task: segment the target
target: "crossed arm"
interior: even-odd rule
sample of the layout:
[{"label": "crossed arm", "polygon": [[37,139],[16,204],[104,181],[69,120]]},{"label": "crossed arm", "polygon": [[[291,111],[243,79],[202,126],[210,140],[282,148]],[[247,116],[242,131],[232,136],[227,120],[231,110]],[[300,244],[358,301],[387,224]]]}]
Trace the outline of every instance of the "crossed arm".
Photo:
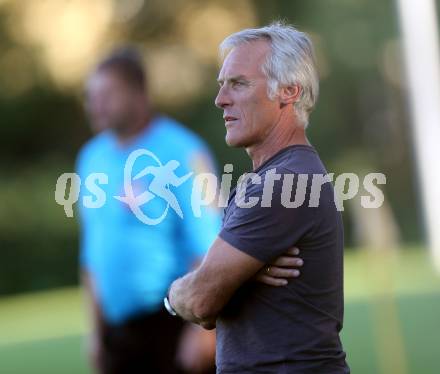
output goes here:
[{"label": "crossed arm", "polygon": [[[298,271],[281,267],[301,266],[300,259],[283,255],[274,262],[274,267],[270,270],[271,274],[266,274],[261,270],[265,264],[253,257],[235,248],[220,238],[217,238],[201,264],[197,269],[178,279],[170,286],[169,301],[174,310],[184,319],[198,324],[207,329],[215,329],[215,322],[218,314],[227,303],[238,288],[253,277],[262,282],[276,286],[287,284],[285,279],[275,279],[274,277],[288,278],[297,276]],[[296,254],[295,249],[291,249],[285,254]]]}]

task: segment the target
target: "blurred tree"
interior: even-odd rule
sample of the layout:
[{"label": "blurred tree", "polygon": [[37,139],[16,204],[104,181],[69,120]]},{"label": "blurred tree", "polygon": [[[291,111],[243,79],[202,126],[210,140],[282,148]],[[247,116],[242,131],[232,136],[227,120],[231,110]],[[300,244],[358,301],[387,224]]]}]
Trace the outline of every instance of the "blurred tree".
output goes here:
[{"label": "blurred tree", "polygon": [[[0,266],[0,294],[51,287],[76,282],[77,233],[74,220],[66,218],[53,197],[56,179],[62,172],[73,171],[76,152],[90,134],[82,112],[82,85],[88,71],[102,54],[114,46],[126,43],[138,46],[145,55],[150,73],[151,90],[157,107],[181,121],[202,135],[214,149],[220,165],[234,163],[234,178],[252,167],[243,150],[229,149],[224,142],[224,129],[221,113],[213,104],[217,89],[217,45],[227,35],[244,27],[258,26],[280,18],[310,33],[315,43],[321,77],[321,93],[316,111],[312,114],[309,135],[330,170],[336,173],[361,171],[364,167],[387,174],[386,196],[399,227],[403,241],[419,241],[421,237],[417,194],[403,90],[395,9],[392,1],[317,0],[299,1],[282,0],[264,1],[176,0],[172,2],[101,0],[92,3],[82,0],[63,1],[51,0],[43,1],[0,1],[0,110],[2,114],[0,126],[0,246],[3,256]],[[345,213],[348,244],[354,244],[350,211]],[[89,21],[97,14],[96,22]]]}]

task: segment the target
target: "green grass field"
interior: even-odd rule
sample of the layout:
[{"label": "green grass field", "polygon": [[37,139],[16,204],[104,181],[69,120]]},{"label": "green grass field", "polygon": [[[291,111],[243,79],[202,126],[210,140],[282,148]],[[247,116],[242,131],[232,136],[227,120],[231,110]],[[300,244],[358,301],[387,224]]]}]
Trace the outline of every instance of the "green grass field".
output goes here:
[{"label": "green grass field", "polygon": [[[378,252],[357,251],[346,255],[345,266],[345,294],[346,298],[345,323],[342,337],[353,374],[391,373],[396,374],[436,374],[440,372],[440,276],[436,274],[425,251],[412,249],[394,253],[383,254]],[[0,374],[73,374],[88,373],[83,346],[86,329],[84,308],[81,301],[81,295],[79,289],[63,289],[49,292],[0,299]]]}]

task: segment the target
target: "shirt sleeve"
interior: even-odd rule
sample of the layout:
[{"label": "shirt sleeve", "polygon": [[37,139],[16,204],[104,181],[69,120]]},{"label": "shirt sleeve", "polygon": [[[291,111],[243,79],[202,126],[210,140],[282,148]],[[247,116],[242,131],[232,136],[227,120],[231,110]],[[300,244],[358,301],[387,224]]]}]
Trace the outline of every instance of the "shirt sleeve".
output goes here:
[{"label": "shirt sleeve", "polygon": [[[233,203],[233,210],[225,220],[224,225],[219,235],[224,240],[234,247],[265,263],[270,262],[282,254],[288,249],[297,244],[299,240],[313,230],[315,220],[316,208],[308,207],[308,199],[306,193],[303,204],[298,207],[286,207],[281,201],[282,186],[286,172],[283,172],[280,180],[274,182],[271,204],[268,208],[261,206],[265,177],[261,176],[261,183],[248,185],[245,195],[245,201],[255,197],[260,198],[255,206],[247,208],[237,206]],[[295,199],[298,176],[294,174],[294,181],[291,185],[291,202]]]}]

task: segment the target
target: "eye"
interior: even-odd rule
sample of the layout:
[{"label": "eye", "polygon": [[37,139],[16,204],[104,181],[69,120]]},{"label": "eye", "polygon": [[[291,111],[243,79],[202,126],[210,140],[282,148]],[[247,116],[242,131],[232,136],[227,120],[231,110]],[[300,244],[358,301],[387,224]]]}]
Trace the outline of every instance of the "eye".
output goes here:
[{"label": "eye", "polygon": [[232,87],[240,87],[244,85],[244,82],[240,81],[235,81],[233,82],[232,83]]}]

